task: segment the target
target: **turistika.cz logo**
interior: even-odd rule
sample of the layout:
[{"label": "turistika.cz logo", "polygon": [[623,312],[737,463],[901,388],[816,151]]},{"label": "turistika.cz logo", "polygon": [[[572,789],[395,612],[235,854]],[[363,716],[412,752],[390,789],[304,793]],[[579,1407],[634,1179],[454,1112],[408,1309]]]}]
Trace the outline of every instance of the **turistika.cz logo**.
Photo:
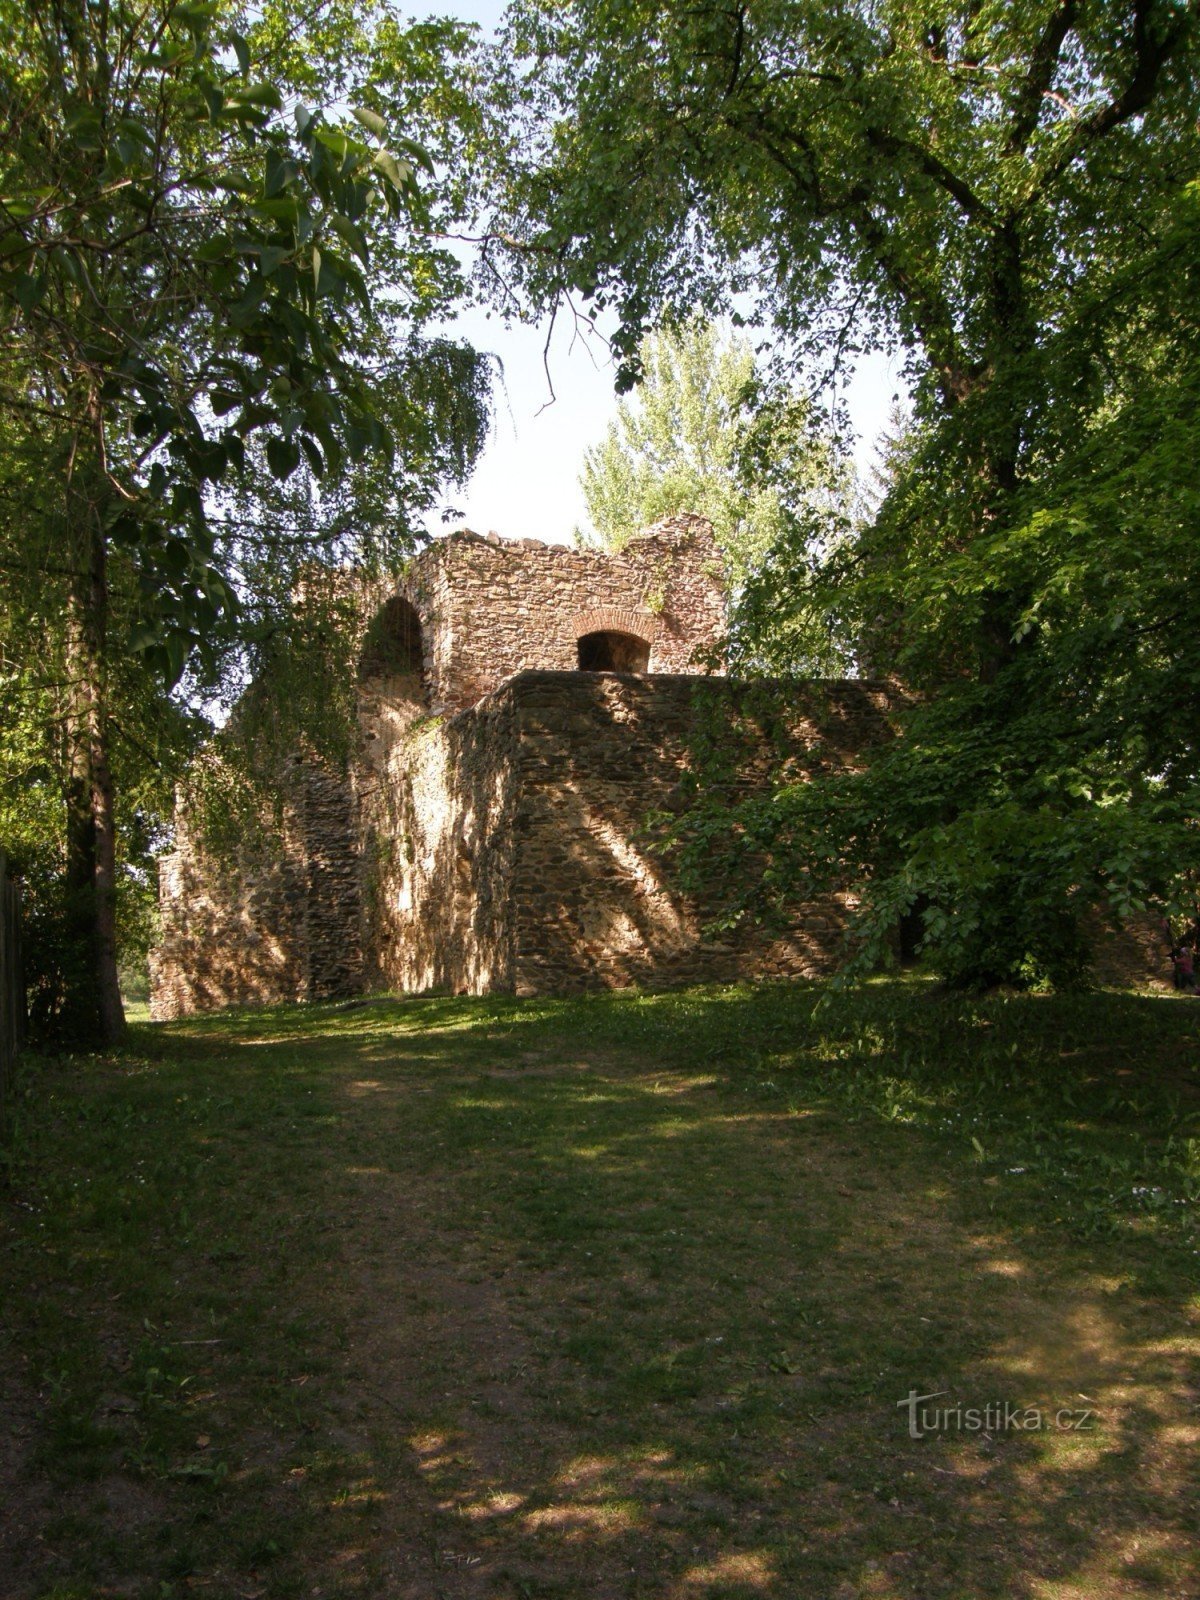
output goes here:
[{"label": "turistika.cz logo", "polygon": [[924,1394],[910,1389],[908,1396],[896,1403],[897,1408],[908,1410],[908,1430],[910,1438],[919,1439],[930,1434],[956,1432],[994,1434],[1007,1432],[1090,1431],[1097,1427],[1097,1414],[1094,1408],[1064,1407],[1053,1409],[995,1401],[979,1406],[950,1405],[946,1406],[928,1405],[948,1396],[951,1391],[940,1391]]}]

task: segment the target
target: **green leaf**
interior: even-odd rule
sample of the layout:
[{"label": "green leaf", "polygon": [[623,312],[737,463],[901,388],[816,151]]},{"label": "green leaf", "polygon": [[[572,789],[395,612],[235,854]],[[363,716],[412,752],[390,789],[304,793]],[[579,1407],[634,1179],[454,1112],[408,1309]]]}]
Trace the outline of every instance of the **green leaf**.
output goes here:
[{"label": "green leaf", "polygon": [[341,129],[321,127],[316,130],[315,140],[323,148],[329,151],[337,157],[343,163],[352,150],[352,143]]},{"label": "green leaf", "polygon": [[422,145],[413,139],[398,134],[393,141],[398,149],[402,150],[416,165],[421,167],[432,176],[435,172],[435,165],[433,159]]},{"label": "green leaf", "polygon": [[131,628],[128,638],[129,649],[136,655],[143,655],[159,647],[159,631],[153,623],[147,620],[141,620]]},{"label": "green leaf", "polygon": [[21,272],[10,280],[11,292],[23,310],[28,311],[33,310],[41,301],[46,293],[48,282],[46,274],[42,271],[30,273]]},{"label": "green leaf", "polygon": [[294,471],[299,463],[300,451],[294,440],[281,438],[273,435],[267,439],[266,452],[269,467],[274,477],[282,481],[287,479]]},{"label": "green leaf", "polygon": [[279,90],[270,84],[262,82],[241,87],[229,96],[229,104],[276,110],[281,109],[282,101]]},{"label": "green leaf", "polygon": [[165,541],[159,557],[160,564],[173,576],[178,579],[187,573],[191,565],[191,553],[188,547],[181,539],[171,537]]},{"label": "green leaf", "polygon": [[371,110],[361,107],[352,107],[352,113],[356,120],[365,128],[379,138],[383,138],[387,131],[387,125],[383,117]]},{"label": "green leaf", "polygon": [[413,168],[409,162],[399,162],[391,152],[386,150],[379,150],[374,154],[373,165],[382,172],[397,193],[409,193],[413,187]]},{"label": "green leaf", "polygon": [[366,238],[361,228],[353,221],[340,213],[335,213],[329,219],[330,226],[365,265],[369,264],[369,252]]},{"label": "green leaf", "polygon": [[278,221],[295,225],[299,219],[300,207],[298,197],[291,195],[281,195],[275,198],[256,199],[251,202],[250,207],[254,214],[265,217],[273,221]]},{"label": "green leaf", "polygon": [[323,456],[315,441],[307,435],[301,434],[299,438],[300,445],[309,463],[315,477],[319,480],[325,478],[326,464]]},{"label": "green leaf", "polygon": [[291,256],[291,250],[283,246],[265,244],[257,248],[257,253],[261,262],[262,271],[265,277],[271,277],[286,260]]},{"label": "green leaf", "polygon": [[193,259],[206,263],[212,263],[219,262],[230,254],[233,248],[232,242],[221,234],[212,238],[205,240],[192,251]]}]

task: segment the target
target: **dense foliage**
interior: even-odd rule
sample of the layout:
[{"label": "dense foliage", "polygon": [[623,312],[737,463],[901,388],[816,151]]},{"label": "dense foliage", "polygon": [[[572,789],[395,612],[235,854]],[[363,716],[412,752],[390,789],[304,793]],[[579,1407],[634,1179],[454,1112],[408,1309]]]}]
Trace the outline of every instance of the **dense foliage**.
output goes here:
[{"label": "dense foliage", "polygon": [[924,905],[927,952],[961,982],[1079,977],[1085,964],[1089,905],[1120,916],[1148,907],[1194,913],[1198,774],[1191,687],[1196,683],[1196,289],[1200,17],[1174,0],[1042,0],[1017,6],[773,1],[752,8],[710,0],[684,9],[644,0],[521,1],[511,14],[512,96],[528,117],[487,246],[538,301],[576,294],[616,310],[629,381],[647,321],[748,293],[799,358],[818,366],[882,344],[906,351],[916,419],[885,500],[861,538],[815,561],[810,539],[785,539],[747,592],[746,660],[768,653],[799,618],[822,614],[864,671],[900,677],[916,698],[900,738],[854,777],[792,787],[731,817],[703,803],[684,832],[697,863],[723,847],[726,872],[764,861],[746,903],[794,897],[839,874],[865,884],[862,959],[874,959],[899,913]]},{"label": "dense foliage", "polygon": [[[3,409],[0,622],[8,689],[0,820],[31,881],[61,890],[52,1009],[75,1037],[116,1036],[122,1025],[115,964],[121,891],[145,898],[154,822],[133,795],[167,794],[198,727],[168,692],[184,673],[183,700],[202,705],[245,682],[289,614],[296,585],[349,558],[396,564],[440,481],[464,477],[486,430],[488,372],[469,348],[422,337],[422,326],[451,307],[461,285],[453,259],[431,239],[443,197],[435,162],[469,134],[471,99],[452,63],[467,35],[454,23],[400,28],[386,8],[326,4],[298,21],[274,5],[237,10],[201,0],[56,5],[3,6],[9,48],[0,71],[0,405]],[[308,102],[335,98],[354,112],[333,123]]]}]

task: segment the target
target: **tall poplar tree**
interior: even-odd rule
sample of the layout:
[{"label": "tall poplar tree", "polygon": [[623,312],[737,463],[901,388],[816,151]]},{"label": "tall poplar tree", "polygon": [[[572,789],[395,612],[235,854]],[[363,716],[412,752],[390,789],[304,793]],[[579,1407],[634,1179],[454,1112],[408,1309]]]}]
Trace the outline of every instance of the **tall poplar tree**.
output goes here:
[{"label": "tall poplar tree", "polygon": [[603,440],[586,451],[581,481],[589,517],[603,542],[615,549],[645,524],[684,509],[707,516],[738,587],[795,520],[832,522],[844,512],[846,473],[839,472],[832,440],[820,432],[808,398],[761,372],[749,340],[700,316],[681,325],[647,334],[638,349],[641,378],[637,390],[622,400]]}]

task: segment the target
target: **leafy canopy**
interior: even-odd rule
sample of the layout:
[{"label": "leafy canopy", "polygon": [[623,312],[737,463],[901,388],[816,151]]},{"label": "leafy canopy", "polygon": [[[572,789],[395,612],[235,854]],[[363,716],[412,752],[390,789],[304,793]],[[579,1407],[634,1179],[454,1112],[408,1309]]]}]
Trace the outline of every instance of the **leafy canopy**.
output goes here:
[{"label": "leafy canopy", "polygon": [[728,306],[740,292],[814,370],[880,344],[905,350],[915,400],[914,434],[871,526],[815,564],[802,540],[777,543],[746,599],[765,652],[796,619],[823,613],[845,649],[871,672],[897,674],[919,694],[898,738],[858,775],[782,787],[768,804],[697,814],[697,860],[724,837],[748,904],[798,896],[841,872],[867,891],[859,929],[872,956],[903,909],[927,903],[927,947],[950,975],[969,982],[1078,972],[1088,905],[1125,915],[1150,903],[1188,907],[1199,800],[1194,722],[1196,545],[1190,466],[1200,448],[1194,403],[1200,14],[1181,0],[1043,0],[1017,6],[849,0],[670,6],[652,0],[518,0],[510,26],[510,100],[522,118],[484,250],[538,304],[575,294],[616,311],[625,382],[637,378],[642,331],[661,315]]},{"label": "leafy canopy", "polygon": [[317,477],[392,443],[360,364],[356,321],[373,315],[367,282],[373,214],[419,226],[425,210],[415,174],[432,163],[418,144],[398,134],[388,144],[383,116],[360,106],[353,130],[332,125],[299,101],[285,118],[278,83],[254,70],[251,42],[224,22],[221,8],[204,0],[165,0],[154,6],[5,3],[0,14],[11,44],[0,82],[5,117],[0,155],[0,312],[5,334],[0,393],[4,405],[40,415],[58,435],[63,463],[84,462],[102,487],[106,536],[135,550],[144,580],[147,613],[133,644],[172,679],[235,599],[228,575],[215,564],[206,488],[243,469],[249,444],[259,439],[272,475],[285,480],[304,461]]}]

